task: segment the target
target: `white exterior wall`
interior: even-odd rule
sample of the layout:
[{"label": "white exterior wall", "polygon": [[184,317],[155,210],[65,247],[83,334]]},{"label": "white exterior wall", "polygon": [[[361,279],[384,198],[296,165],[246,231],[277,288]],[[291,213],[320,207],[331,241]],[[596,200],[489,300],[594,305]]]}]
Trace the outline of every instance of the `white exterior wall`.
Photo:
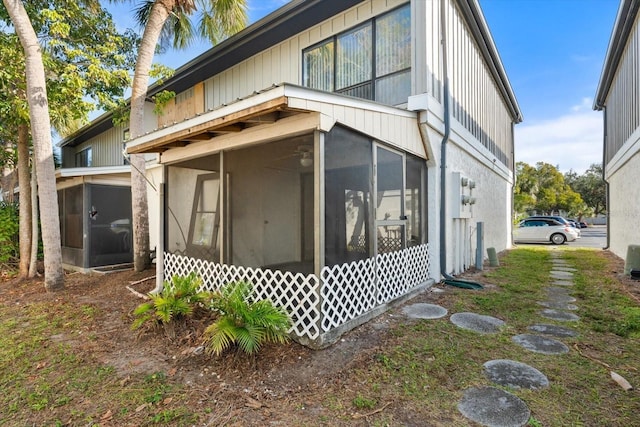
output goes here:
[{"label": "white exterior wall", "polygon": [[605,112],[606,147],[605,152],[605,177],[609,184],[609,242],[610,250],[621,258],[625,258],[628,246],[640,244],[640,228],[634,225],[640,221],[640,159],[640,100],[637,95],[640,88],[640,37],[639,20],[636,15],[634,26],[629,36],[606,99]]},{"label": "white exterior wall", "polygon": [[610,250],[624,260],[629,245],[640,245],[640,229],[637,225],[640,221],[640,177],[640,141],[635,140],[634,149],[635,153],[619,168],[607,177],[610,185],[609,189],[610,205],[609,214]]},{"label": "white exterior wall", "polygon": [[276,45],[205,81],[205,111],[247,96],[255,91],[259,91],[277,84],[283,83],[302,84],[302,50],[326,39],[336,34],[351,28],[376,16],[408,2],[407,0],[371,0],[350,9],[343,13],[336,16]]}]

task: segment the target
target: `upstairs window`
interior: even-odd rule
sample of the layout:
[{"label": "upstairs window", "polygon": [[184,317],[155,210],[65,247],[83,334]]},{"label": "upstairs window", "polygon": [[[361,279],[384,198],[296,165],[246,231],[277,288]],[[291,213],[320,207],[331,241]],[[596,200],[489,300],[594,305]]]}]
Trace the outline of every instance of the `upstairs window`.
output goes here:
[{"label": "upstairs window", "polygon": [[411,32],[410,9],[408,5],[382,15],[359,26],[337,35],[303,51],[303,85],[310,88],[341,93],[352,96],[371,100],[390,105],[402,104],[406,102],[411,90]]},{"label": "upstairs window", "polygon": [[75,166],[78,167],[91,167],[92,165],[92,151],[91,147],[89,147],[75,154]]}]

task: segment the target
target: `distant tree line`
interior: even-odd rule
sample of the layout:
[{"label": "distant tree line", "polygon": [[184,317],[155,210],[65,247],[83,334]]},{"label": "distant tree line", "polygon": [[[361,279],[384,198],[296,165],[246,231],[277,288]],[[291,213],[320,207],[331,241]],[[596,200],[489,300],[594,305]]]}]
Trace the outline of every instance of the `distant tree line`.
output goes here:
[{"label": "distant tree line", "polygon": [[562,213],[570,217],[578,218],[595,216],[606,212],[606,187],[602,177],[602,164],[593,164],[580,176],[573,169],[563,175],[556,166],[543,162],[539,162],[534,166],[519,161],[516,165],[516,182],[514,190],[514,209],[517,217],[533,213],[544,214]]}]

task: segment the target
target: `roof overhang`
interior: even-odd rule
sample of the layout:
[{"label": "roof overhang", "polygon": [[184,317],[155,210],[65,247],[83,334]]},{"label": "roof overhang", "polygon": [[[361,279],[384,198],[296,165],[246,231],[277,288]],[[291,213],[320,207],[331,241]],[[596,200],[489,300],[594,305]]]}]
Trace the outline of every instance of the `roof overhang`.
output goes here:
[{"label": "roof overhang", "polygon": [[88,167],[64,168],[60,168],[55,171],[55,175],[56,179],[64,178],[88,176],[107,175],[130,173],[131,169],[130,165],[120,165],[118,166]]},{"label": "roof overhang", "polygon": [[342,107],[374,112],[383,115],[400,116],[410,120],[416,120],[416,112],[383,105],[375,102],[311,89],[289,84],[283,84],[261,92],[186,120],[154,131],[127,142],[127,154],[162,153],[170,149],[199,144],[224,136],[237,135],[244,131],[266,129],[280,122],[290,122],[299,118],[314,116],[308,120],[305,126],[325,131],[331,130],[337,118],[331,116],[332,107]]}]

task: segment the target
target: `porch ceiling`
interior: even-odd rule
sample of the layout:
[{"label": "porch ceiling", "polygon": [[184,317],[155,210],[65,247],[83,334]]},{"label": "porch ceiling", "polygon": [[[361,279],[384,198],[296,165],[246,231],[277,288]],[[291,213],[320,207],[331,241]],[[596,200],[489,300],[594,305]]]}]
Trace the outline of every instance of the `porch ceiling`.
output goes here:
[{"label": "porch ceiling", "polygon": [[222,135],[240,132],[245,129],[266,124],[272,124],[283,118],[299,114],[308,113],[308,111],[289,107],[288,96],[281,96],[238,109],[233,105],[223,107],[219,109],[205,113],[181,123],[156,131],[132,141],[126,151],[131,154],[160,153],[175,147],[184,147],[192,143],[209,140]]}]

